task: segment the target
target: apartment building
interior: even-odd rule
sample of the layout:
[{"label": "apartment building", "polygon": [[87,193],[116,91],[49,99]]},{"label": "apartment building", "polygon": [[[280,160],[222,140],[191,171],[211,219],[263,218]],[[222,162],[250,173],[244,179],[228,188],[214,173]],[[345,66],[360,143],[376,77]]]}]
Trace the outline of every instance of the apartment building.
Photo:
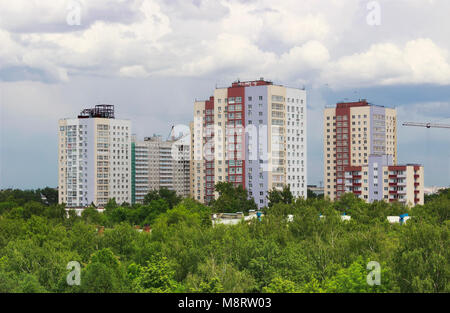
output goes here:
[{"label": "apartment building", "polygon": [[115,118],[114,105],[98,105],[93,108],[83,110],[77,118],[59,120],[58,145],[58,168],[59,202],[66,203],[68,207],[84,207],[93,203],[98,206],[106,205],[110,198],[115,198],[118,203],[131,202],[131,121]]},{"label": "apartment building", "polygon": [[255,81],[235,82],[229,87],[215,89],[213,96],[204,101],[194,101],[194,121],[191,125],[191,197],[206,203],[217,197],[214,186],[217,182],[228,182],[245,187],[260,208],[267,205],[267,192],[273,188],[280,189],[288,183],[294,196],[306,198],[307,157],[306,128],[306,91],[299,89],[276,85],[271,82],[262,79]]},{"label": "apartment building", "polygon": [[396,109],[369,104],[365,99],[357,102],[337,103],[338,105],[324,109],[324,174],[325,196],[327,196],[332,200],[339,198],[346,191],[345,180],[346,167],[357,166],[361,167],[368,164],[369,156],[373,154],[391,156],[394,166],[397,162],[397,126]]},{"label": "apartment building", "polygon": [[189,197],[190,193],[190,137],[173,138],[173,136],[168,140],[163,140],[161,136],[154,135],[154,136],[144,138],[144,141],[137,141],[135,136],[133,136],[132,149],[133,160],[132,177],[132,203],[142,203],[147,193],[151,190],[157,190],[164,188],[175,191],[180,196],[185,197]]},{"label": "apartment building", "polygon": [[397,201],[411,207],[418,204],[424,205],[424,171],[423,166],[416,164],[398,165],[394,165],[392,156],[388,155],[369,155],[368,164],[361,166],[349,166],[345,168],[345,192],[352,192],[360,198],[366,200],[367,202],[380,201],[392,202]]}]

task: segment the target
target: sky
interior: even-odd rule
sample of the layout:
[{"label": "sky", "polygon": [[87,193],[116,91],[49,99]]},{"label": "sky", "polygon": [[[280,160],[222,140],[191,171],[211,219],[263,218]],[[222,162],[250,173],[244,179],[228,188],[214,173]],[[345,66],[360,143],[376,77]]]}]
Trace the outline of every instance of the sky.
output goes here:
[{"label": "sky", "polygon": [[193,102],[197,99],[208,99],[216,86],[224,87],[239,79],[243,81],[264,78],[275,83],[307,90],[308,122],[308,184],[320,184],[323,180],[323,108],[338,102],[363,98],[374,104],[398,108],[398,145],[399,163],[422,163],[425,168],[425,185],[430,186],[450,186],[450,130],[402,127],[404,121],[450,123],[450,18],[450,0],[382,0],[376,1],[354,0],[191,0],[15,0],[0,2],[0,188],[38,188],[57,185],[57,119],[76,116],[82,109],[105,103],[116,105],[116,117],[132,120],[134,133],[140,138],[154,134],[168,136],[172,125],[187,124],[193,119]]}]

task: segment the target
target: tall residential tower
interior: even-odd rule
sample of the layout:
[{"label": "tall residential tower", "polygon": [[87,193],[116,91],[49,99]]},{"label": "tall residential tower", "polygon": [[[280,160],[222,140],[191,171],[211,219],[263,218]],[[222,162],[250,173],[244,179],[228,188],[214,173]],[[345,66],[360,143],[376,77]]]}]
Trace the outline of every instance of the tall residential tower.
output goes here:
[{"label": "tall residential tower", "polygon": [[324,112],[324,153],[325,193],[331,200],[338,199],[345,193],[352,193],[367,202],[380,201],[392,202],[397,201],[411,206],[424,203],[424,173],[423,166],[416,164],[397,165],[397,122],[395,109],[369,104],[365,99],[357,102],[339,103],[334,108],[326,108]]},{"label": "tall residential tower", "polygon": [[59,124],[58,155],[58,169],[59,203],[66,203],[68,207],[83,207],[93,203],[98,206],[104,206],[110,198],[115,198],[118,203],[126,202],[131,203],[131,121],[115,119],[114,106],[110,105],[98,105],[94,108],[83,110],[77,119],[60,119]]},{"label": "tall residential tower", "polygon": [[183,136],[178,138],[172,137],[168,140],[163,140],[161,136],[144,137],[144,141],[138,141],[133,136],[132,147],[133,162],[132,173],[132,203],[142,203],[145,197],[149,191],[164,188],[176,191],[177,195],[184,197],[189,197],[190,193],[190,138]]},{"label": "tall residential tower", "polygon": [[397,122],[395,109],[370,104],[365,100],[355,102],[339,103],[334,107],[325,109],[324,114],[324,176],[325,196],[328,196],[332,200],[340,197],[345,191],[345,168],[348,166],[360,166],[368,164],[368,159],[371,154],[380,155],[388,155],[392,156],[393,164],[397,164]]},{"label": "tall residential tower", "polygon": [[235,82],[229,87],[215,89],[214,95],[205,101],[196,101],[194,105],[194,121],[191,125],[191,196],[200,201],[207,203],[216,197],[214,186],[217,182],[228,182],[244,186],[260,208],[267,205],[267,192],[273,188],[281,189],[285,185],[289,185],[294,196],[306,198],[307,176],[306,158],[307,154],[306,139],[306,90],[284,87],[261,79],[257,81]]}]

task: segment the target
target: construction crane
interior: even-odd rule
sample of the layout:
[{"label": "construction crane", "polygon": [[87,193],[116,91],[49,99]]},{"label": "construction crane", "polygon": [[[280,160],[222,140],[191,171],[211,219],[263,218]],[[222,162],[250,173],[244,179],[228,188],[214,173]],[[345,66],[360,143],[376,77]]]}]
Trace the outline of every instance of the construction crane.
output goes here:
[{"label": "construction crane", "polygon": [[406,126],[411,126],[420,127],[433,128],[445,128],[450,129],[450,124],[433,123],[429,123],[411,122],[406,122],[401,125]]}]

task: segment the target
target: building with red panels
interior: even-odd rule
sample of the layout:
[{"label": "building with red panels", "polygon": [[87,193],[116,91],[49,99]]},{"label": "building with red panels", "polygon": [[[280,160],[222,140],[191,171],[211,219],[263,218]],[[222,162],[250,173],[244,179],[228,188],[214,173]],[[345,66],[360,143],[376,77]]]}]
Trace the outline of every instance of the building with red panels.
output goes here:
[{"label": "building with red panels", "polygon": [[411,207],[418,204],[424,205],[424,171],[423,166],[417,164],[397,165],[393,165],[392,157],[385,155],[370,155],[368,164],[363,166],[349,166],[345,168],[345,192],[354,194],[368,202],[378,201],[395,202],[399,202]]},{"label": "building with red panels", "polygon": [[212,97],[205,101],[195,101],[194,106],[194,121],[191,125],[191,196],[200,201],[207,203],[217,197],[213,186],[218,182],[228,182],[244,186],[260,208],[267,205],[267,192],[273,188],[281,189],[284,185],[289,184],[295,197],[306,197],[306,94],[305,90],[276,85],[269,81],[261,80],[242,82],[238,81],[226,88],[216,88]]},{"label": "building with red panels", "polygon": [[324,109],[324,182],[325,196],[328,196],[331,200],[338,198],[346,192],[345,179],[345,175],[346,167],[359,166],[367,165],[369,155],[390,155],[395,165],[397,161],[397,128],[396,109],[388,108],[371,104],[365,100],[361,100],[356,102],[347,102],[337,103],[335,106]]}]

